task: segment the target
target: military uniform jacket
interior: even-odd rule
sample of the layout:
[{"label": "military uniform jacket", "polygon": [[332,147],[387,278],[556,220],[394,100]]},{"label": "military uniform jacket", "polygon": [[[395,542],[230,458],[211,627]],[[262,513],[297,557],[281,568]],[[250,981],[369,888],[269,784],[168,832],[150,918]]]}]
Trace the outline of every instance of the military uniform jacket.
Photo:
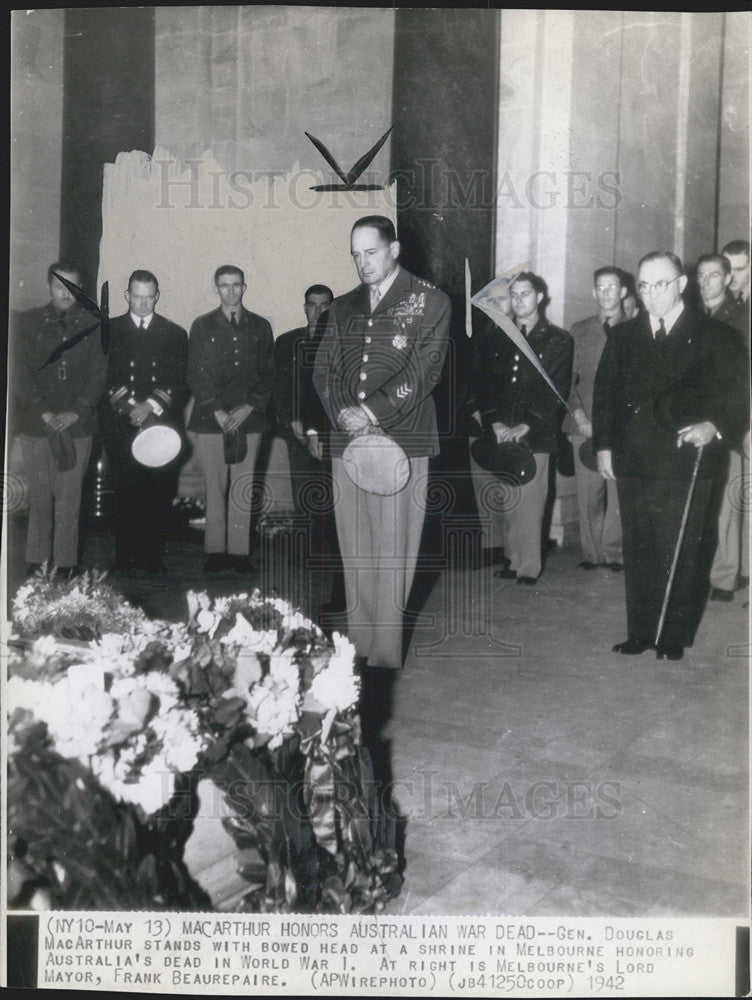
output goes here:
[{"label": "military uniform jacket", "polygon": [[127,390],[127,396],[140,403],[150,398],[164,410],[157,420],[181,428],[183,421],[183,408],[187,400],[186,370],[187,348],[187,335],[183,328],[155,313],[146,331],[139,329],[132,320],[129,312],[111,321],[105,401],[99,411],[103,421],[111,424],[115,416],[108,400],[124,386]]},{"label": "military uniform jacket", "polygon": [[[552,453],[557,452],[557,433],[562,407],[561,402],[531,363],[516,348],[512,341],[506,338],[486,341],[488,346],[483,358],[479,359],[477,401],[484,427],[498,421],[510,427],[522,423],[529,424],[530,430],[522,439],[533,452]],[[566,399],[570,388],[573,352],[573,341],[569,333],[551,324],[543,317],[527,335],[528,342],[539,358],[544,369],[562,397]]]},{"label": "military uniform jacket", "polygon": [[655,418],[654,404],[661,391],[690,370],[702,378],[707,411],[698,420],[711,420],[722,436],[705,447],[698,474],[703,478],[718,474],[725,466],[727,447],[738,447],[749,424],[749,378],[744,346],[739,334],[727,326],[700,314],[685,305],[664,342],[656,346],[647,314],[626,322],[608,339],[596,375],[593,406],[594,450],[612,450],[615,475],[620,476],[657,479],[689,478],[696,458],[696,448],[688,445],[676,448],[677,434],[675,430],[661,426]]},{"label": "military uniform jacket", "polygon": [[750,312],[748,303],[741,303],[734,299],[727,290],[724,300],[713,314],[712,318],[718,322],[722,322],[739,331],[743,337],[749,353],[750,347]]},{"label": "military uniform jacket", "polygon": [[190,328],[187,383],[196,400],[187,429],[199,433],[222,434],[214,414],[218,409],[228,412],[246,403],[253,409],[239,429],[246,434],[266,430],[266,413],[274,384],[274,344],[271,326],[267,320],[241,307],[237,327],[233,327],[220,308],[196,319]]},{"label": "military uniform jacket", "polygon": [[430,394],[439,382],[449,340],[451,305],[447,294],[401,268],[392,284],[372,314],[368,287],[363,285],[334,300],[329,311],[325,332],[317,354],[313,381],[331,426],[331,454],[339,458],[350,438],[338,430],[337,417],[342,408],[365,405],[380,427],[411,456],[437,455],[439,449],[435,406]]},{"label": "military uniform jacket", "polygon": [[96,429],[96,407],[104,387],[107,360],[102,351],[100,337],[97,329],[65,353],[53,364],[42,368],[53,350],[65,341],[93,324],[93,316],[75,305],[62,316],[52,305],[48,305],[21,313],[13,324],[11,351],[11,383],[14,399],[13,432],[44,437],[45,427],[41,414],[47,412],[76,412],[80,418],[68,429],[73,437],[91,436]]},{"label": "military uniform jacket", "polygon": [[319,411],[323,414],[317,394],[311,388],[316,355],[322,336],[316,330],[311,337],[307,327],[302,327],[283,334],[274,342],[275,380],[273,399],[275,412],[280,429],[285,430],[295,419],[305,424],[304,431],[309,428],[320,430],[321,418],[312,421],[309,412],[312,394],[316,397]]}]

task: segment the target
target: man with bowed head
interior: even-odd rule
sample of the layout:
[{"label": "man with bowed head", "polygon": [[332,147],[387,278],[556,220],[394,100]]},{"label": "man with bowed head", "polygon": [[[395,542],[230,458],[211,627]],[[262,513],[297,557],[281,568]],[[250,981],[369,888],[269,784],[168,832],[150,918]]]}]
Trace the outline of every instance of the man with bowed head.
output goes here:
[{"label": "man with bowed head", "polygon": [[[441,291],[398,265],[400,248],[392,221],[379,215],[358,219],[351,232],[351,254],[361,285],[332,302],[325,333],[317,354],[313,380],[331,427],[330,443],[336,500],[335,517],[344,570],[349,633],[364,666],[397,669],[402,666],[403,613],[413,580],[426,506],[428,459],[439,452],[435,406],[430,394],[440,379],[449,339],[450,299]],[[348,477],[343,460],[344,448],[355,436],[382,431],[399,444],[409,459],[410,477],[405,487],[392,495],[377,495],[360,488]]]},{"label": "man with bowed head", "polygon": [[[648,312],[621,325],[618,332],[607,340],[594,382],[593,434],[599,472],[608,479],[616,479],[622,517],[627,613],[627,638],[612,648],[622,655],[636,655],[657,646],[657,659],[679,660],[693,642],[707,595],[709,569],[715,543],[716,503],[727,465],[729,447],[738,447],[748,425],[748,369],[742,340],[729,328],[693,311],[681,298],[687,282],[680,259],[669,251],[654,251],[640,260],[637,289]],[[703,450],[661,636],[656,633],[699,448]]]}]

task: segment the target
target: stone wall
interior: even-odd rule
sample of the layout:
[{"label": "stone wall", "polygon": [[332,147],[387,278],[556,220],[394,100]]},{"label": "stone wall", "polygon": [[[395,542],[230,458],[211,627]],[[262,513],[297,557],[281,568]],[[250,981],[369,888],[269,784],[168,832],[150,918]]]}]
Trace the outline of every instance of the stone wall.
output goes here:
[{"label": "stone wall", "polygon": [[[210,148],[225,171],[244,170],[285,173],[299,163],[303,169],[330,170],[304,134],[305,130],[322,140],[346,172],[391,125],[393,10],[321,7],[225,6],[221,7],[160,7],[156,9],[156,142],[184,159],[199,157]],[[368,179],[384,184],[389,162],[388,142],[370,168]]]},{"label": "stone wall", "polygon": [[59,253],[62,137],[64,10],[18,10],[13,12],[11,26],[11,73],[12,115],[10,152],[12,197],[10,205],[10,307],[21,311],[47,301],[46,268],[57,259]]}]

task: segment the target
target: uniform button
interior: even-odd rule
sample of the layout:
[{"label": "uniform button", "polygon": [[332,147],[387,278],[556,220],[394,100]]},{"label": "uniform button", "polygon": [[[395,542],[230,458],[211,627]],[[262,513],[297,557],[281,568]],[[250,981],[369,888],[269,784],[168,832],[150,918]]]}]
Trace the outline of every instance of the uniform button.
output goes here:
[{"label": "uniform button", "polygon": [[365,372],[361,372],[360,375],[360,380],[363,381],[367,379],[367,375]]},{"label": "uniform button", "polygon": [[517,354],[514,355],[514,360],[517,361],[519,361],[519,355]]},{"label": "uniform button", "polygon": [[362,358],[363,363],[364,362],[368,362],[369,358],[368,354],[364,354]]},{"label": "uniform button", "polygon": [[154,359],[152,362],[152,367],[156,367],[156,362]]},{"label": "uniform button", "polygon": [[239,362],[237,361],[233,364],[235,364],[235,366],[239,366]]},{"label": "uniform button", "polygon": [[152,383],[155,383],[156,381],[156,380],[155,376],[152,376],[151,379]]},{"label": "uniform button", "polygon": [[370,336],[366,336],[365,338],[365,342],[366,344],[370,344],[372,342],[372,338]]},{"label": "uniform button", "polygon": [[132,360],[130,362],[130,367],[135,367],[135,362],[136,361]]},{"label": "uniform button", "polygon": [[361,399],[365,399],[366,394],[362,391],[361,390],[358,394],[358,398]]},{"label": "uniform button", "polygon": [[514,383],[517,381],[516,375],[511,378],[511,382]]},{"label": "uniform button", "polygon": [[515,371],[517,371],[519,366],[515,364],[515,365],[512,366],[512,370]]},{"label": "uniform button", "polygon": [[371,319],[370,318],[367,322],[368,327],[372,327],[373,325],[373,320]]}]

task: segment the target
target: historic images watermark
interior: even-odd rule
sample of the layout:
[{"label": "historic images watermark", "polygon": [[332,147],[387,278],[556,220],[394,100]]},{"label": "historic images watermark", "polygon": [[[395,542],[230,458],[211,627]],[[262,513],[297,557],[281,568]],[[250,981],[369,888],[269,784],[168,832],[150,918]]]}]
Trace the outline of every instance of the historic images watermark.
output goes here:
[{"label": "historic images watermark", "polygon": [[[443,210],[484,211],[503,209],[616,209],[621,203],[621,174],[616,170],[590,171],[575,170],[567,171],[538,170],[522,176],[506,170],[499,175],[480,169],[462,173],[448,168],[437,158],[418,158],[414,168],[391,171],[383,180],[384,190],[394,184],[394,208],[399,211],[412,210],[435,212]],[[249,210],[277,210],[282,207],[281,194],[285,192],[287,203],[298,209],[309,210],[323,206],[338,208],[378,209],[383,206],[383,191],[314,191],[321,176],[308,168],[288,175],[266,171],[208,169],[204,159],[193,158],[182,161],[167,159],[152,160],[152,168],[157,172],[159,194],[156,209]],[[265,178],[270,181],[265,186],[257,183]]]}]

